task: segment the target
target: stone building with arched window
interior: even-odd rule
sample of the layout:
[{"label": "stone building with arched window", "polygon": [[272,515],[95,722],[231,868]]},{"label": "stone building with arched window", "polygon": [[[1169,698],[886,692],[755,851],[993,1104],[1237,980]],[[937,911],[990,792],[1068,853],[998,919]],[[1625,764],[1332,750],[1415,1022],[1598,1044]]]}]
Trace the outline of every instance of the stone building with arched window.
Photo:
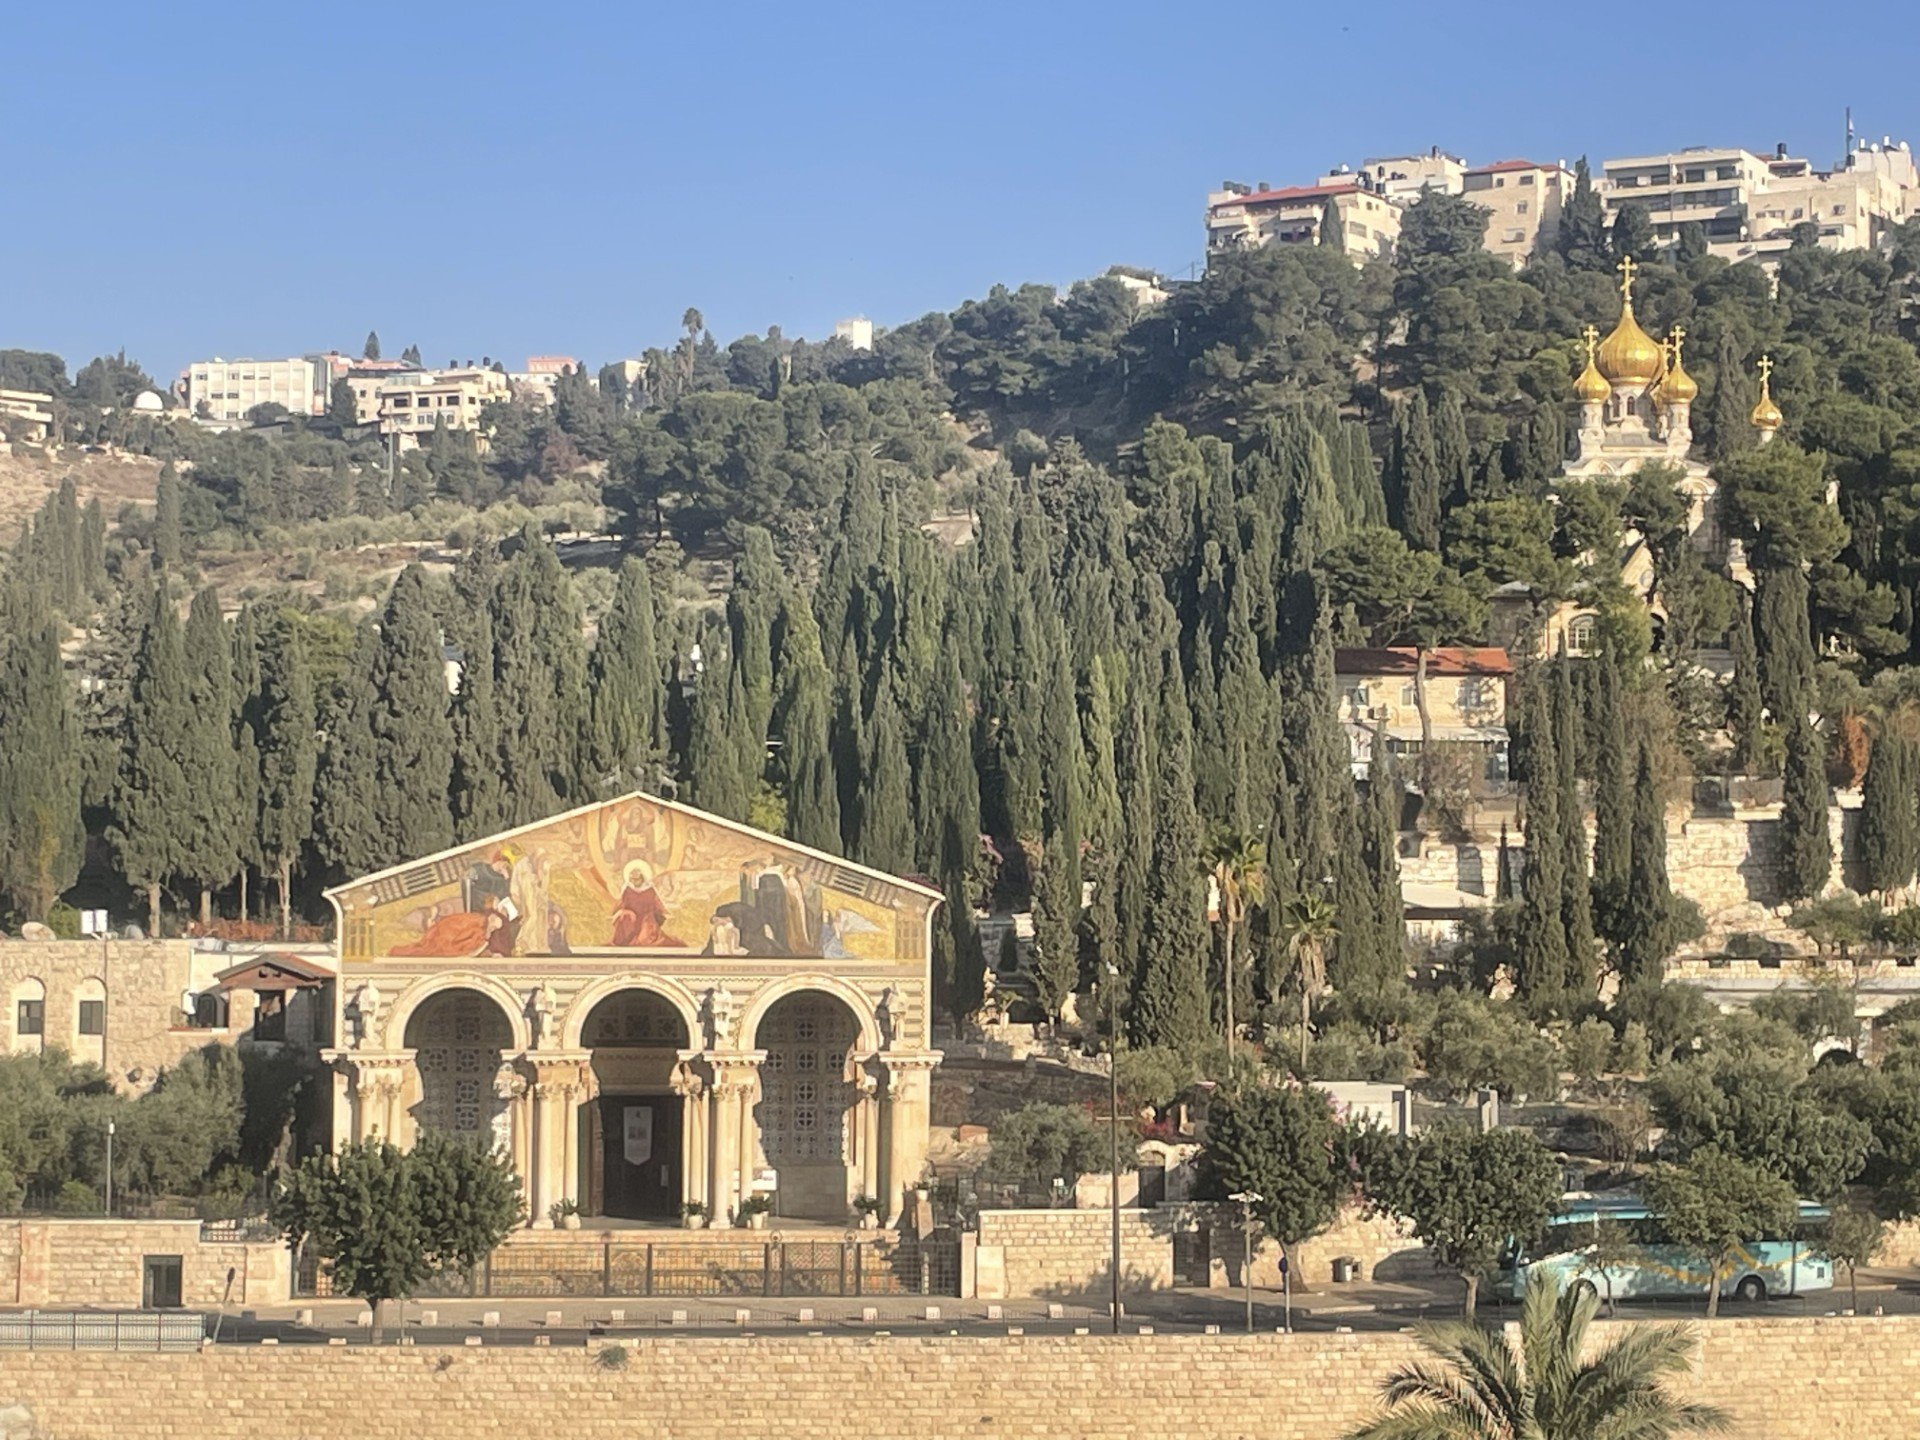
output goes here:
[{"label": "stone building with arched window", "polygon": [[843,1222],[860,1196],[879,1197],[891,1218],[926,1163],[930,1072],[941,1056],[928,1047],[930,935],[940,892],[663,799],[637,794],[571,812],[348,883],[328,894],[338,913],[337,1048],[324,1052],[333,1070],[335,1144],[381,1135],[405,1146],[426,1128],[466,1137],[508,1153],[524,1183],[531,1225],[548,1226],[553,1206],[570,1201],[586,1216],[671,1220],[696,1201],[723,1222],[750,1193],[767,1193],[780,1217]]}]

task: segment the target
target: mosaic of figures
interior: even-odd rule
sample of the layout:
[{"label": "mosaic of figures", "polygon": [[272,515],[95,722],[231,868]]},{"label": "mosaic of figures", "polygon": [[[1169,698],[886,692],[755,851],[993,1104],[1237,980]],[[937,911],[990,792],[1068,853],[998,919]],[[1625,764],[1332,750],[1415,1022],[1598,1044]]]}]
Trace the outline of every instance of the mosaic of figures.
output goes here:
[{"label": "mosaic of figures", "polygon": [[923,959],[927,897],[887,880],[637,794],[376,877],[338,891],[354,952],[418,957],[557,956],[612,950],[725,957]]}]

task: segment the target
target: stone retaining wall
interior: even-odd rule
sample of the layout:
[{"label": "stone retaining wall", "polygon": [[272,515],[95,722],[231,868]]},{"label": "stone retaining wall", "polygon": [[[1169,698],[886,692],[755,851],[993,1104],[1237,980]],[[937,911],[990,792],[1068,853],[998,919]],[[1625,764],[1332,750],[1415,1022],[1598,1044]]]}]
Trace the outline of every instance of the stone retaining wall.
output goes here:
[{"label": "stone retaining wall", "polygon": [[[1098,1296],[1110,1293],[1112,1240],[1110,1212],[1103,1210],[986,1210],[979,1214],[975,1298]],[[1173,1285],[1172,1236],[1182,1212],[1179,1206],[1147,1210],[1121,1209],[1121,1287],[1127,1293],[1164,1289]]]},{"label": "stone retaining wall", "polygon": [[[65,1440],[236,1440],[265,1434],[290,1440],[466,1440],[563,1432],[572,1440],[628,1440],[643,1433],[685,1440],[816,1440],[823,1435],[983,1440],[1069,1436],[1097,1440],[1161,1433],[1196,1440],[1330,1440],[1366,1417],[1382,1377],[1417,1353],[1412,1338],[1396,1333],[1294,1335],[649,1339],[629,1346],[625,1365],[609,1369],[581,1348],[221,1347],[195,1354],[17,1353],[0,1361],[0,1423],[7,1434]],[[1678,1382],[1690,1398],[1723,1406],[1735,1417],[1734,1440],[1912,1440],[1920,1435],[1920,1319],[1726,1319],[1704,1326],[1693,1373]],[[1625,1326],[1597,1325],[1601,1344]]]},{"label": "stone retaining wall", "polygon": [[[189,1307],[214,1307],[222,1303],[267,1305],[287,1302],[291,1293],[291,1263],[287,1248],[276,1243],[233,1243],[202,1240],[200,1221],[49,1219],[0,1220],[0,1306],[59,1308],[84,1306],[137,1307],[142,1303],[143,1260],[148,1256],[178,1255],[182,1262],[182,1301]],[[234,1271],[231,1294],[227,1290],[227,1271]]]}]

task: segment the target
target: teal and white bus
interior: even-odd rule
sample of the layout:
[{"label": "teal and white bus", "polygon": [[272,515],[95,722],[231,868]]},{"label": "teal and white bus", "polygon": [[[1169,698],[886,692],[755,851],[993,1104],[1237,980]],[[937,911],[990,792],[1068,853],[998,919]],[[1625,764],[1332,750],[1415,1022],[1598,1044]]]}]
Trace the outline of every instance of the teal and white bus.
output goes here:
[{"label": "teal and white bus", "polygon": [[[1542,1240],[1529,1248],[1511,1244],[1501,1262],[1495,1290],[1505,1298],[1518,1300],[1529,1286],[1549,1279],[1557,1290],[1573,1284],[1616,1299],[1703,1297],[1711,1279],[1710,1257],[1671,1242],[1656,1214],[1635,1194],[1618,1193],[1568,1194],[1549,1223]],[[1812,1246],[1813,1237],[1830,1212],[1824,1207],[1801,1201],[1798,1220],[1791,1235],[1758,1239],[1740,1248],[1731,1271],[1722,1279],[1721,1295],[1749,1302],[1833,1288],[1833,1265]],[[1629,1241],[1626,1255],[1602,1267],[1597,1264],[1594,1249],[1608,1221]]]}]

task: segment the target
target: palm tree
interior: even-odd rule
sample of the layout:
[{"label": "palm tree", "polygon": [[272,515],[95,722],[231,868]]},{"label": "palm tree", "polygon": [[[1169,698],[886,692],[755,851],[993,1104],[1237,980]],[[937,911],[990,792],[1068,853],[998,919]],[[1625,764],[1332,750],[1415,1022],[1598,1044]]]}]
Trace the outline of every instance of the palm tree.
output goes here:
[{"label": "palm tree", "polygon": [[1311,1029],[1311,1010],[1313,998],[1325,990],[1327,982],[1325,952],[1327,944],[1337,936],[1336,909],[1332,901],[1314,889],[1303,889],[1283,904],[1281,915],[1281,929],[1286,938],[1287,953],[1294,963],[1301,1005],[1300,1065],[1304,1079]]},{"label": "palm tree", "polygon": [[1665,1440],[1682,1433],[1719,1432],[1730,1429],[1730,1417],[1717,1407],[1676,1400],[1664,1388],[1665,1380],[1688,1372],[1695,1340],[1685,1325],[1637,1326],[1584,1361],[1587,1334],[1599,1300],[1590,1287],[1573,1286],[1559,1292],[1544,1283],[1527,1290],[1515,1347],[1504,1334],[1462,1320],[1424,1328],[1420,1341],[1433,1357],[1401,1368],[1383,1383],[1386,1412],[1348,1435],[1347,1440]]},{"label": "palm tree", "polygon": [[1232,1080],[1236,998],[1238,979],[1236,936],[1249,908],[1261,907],[1266,897],[1267,855],[1264,843],[1236,830],[1218,829],[1210,837],[1201,862],[1216,894],[1215,914],[1224,934],[1225,1022],[1228,1080]]}]

